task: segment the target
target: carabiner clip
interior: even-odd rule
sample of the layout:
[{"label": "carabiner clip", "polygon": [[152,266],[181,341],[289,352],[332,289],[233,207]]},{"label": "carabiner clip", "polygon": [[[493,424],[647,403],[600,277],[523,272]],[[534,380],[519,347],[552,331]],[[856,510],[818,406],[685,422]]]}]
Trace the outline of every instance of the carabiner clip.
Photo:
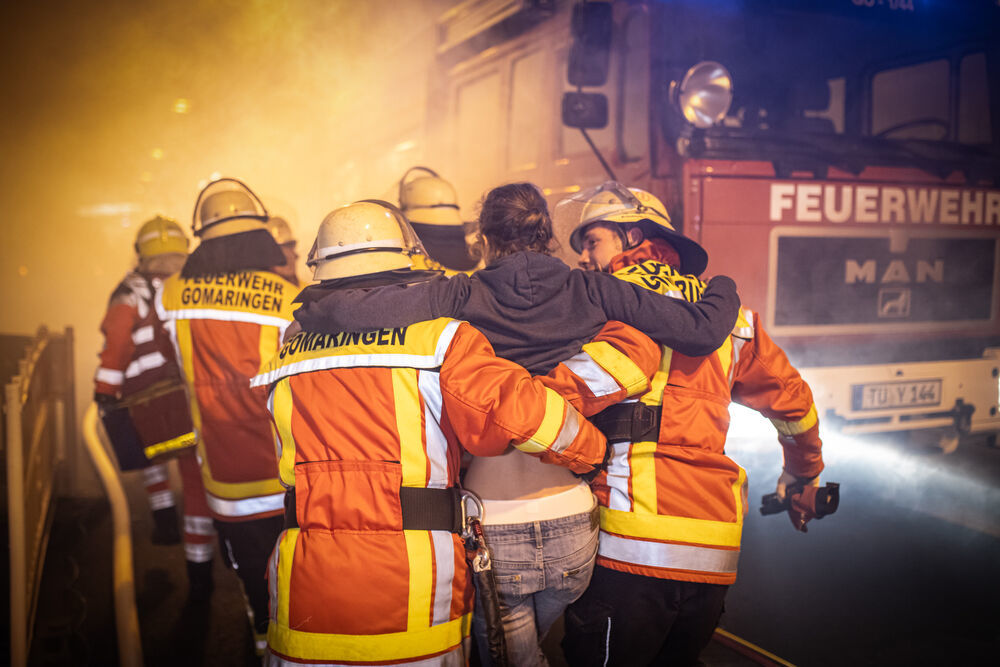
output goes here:
[{"label": "carabiner clip", "polygon": [[[484,518],[485,510],[482,500],[475,494],[469,490],[462,488],[460,494],[461,514],[461,519],[462,531],[461,536],[463,540],[469,540],[474,539],[472,524],[473,521],[480,521]],[[470,515],[468,509],[468,502],[471,502],[475,510],[474,514]]]}]

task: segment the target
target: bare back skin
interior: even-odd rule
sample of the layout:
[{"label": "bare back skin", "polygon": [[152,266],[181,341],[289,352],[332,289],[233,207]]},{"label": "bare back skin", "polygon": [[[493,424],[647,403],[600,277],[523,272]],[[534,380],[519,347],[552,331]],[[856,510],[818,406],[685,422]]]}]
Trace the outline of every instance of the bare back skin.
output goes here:
[{"label": "bare back skin", "polygon": [[502,455],[493,457],[473,457],[464,480],[464,486],[485,500],[520,500],[546,497],[574,488],[580,484],[580,480],[567,469],[559,466],[545,463],[510,446]]}]

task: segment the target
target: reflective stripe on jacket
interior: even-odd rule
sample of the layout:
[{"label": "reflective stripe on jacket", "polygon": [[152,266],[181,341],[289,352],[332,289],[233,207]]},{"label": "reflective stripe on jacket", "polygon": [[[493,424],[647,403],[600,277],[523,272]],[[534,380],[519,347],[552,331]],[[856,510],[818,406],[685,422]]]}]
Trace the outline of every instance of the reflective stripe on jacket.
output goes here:
[{"label": "reflective stripe on jacket", "polygon": [[283,531],[268,568],[272,615],[268,636],[270,650],[284,661],[364,664],[414,662],[453,652],[470,632],[473,590],[460,537],[441,530],[403,530],[399,488],[450,488],[457,484],[462,446],[475,455],[500,455],[509,444],[583,472],[601,462],[604,452],[604,437],[557,394],[514,363],[495,357],[486,339],[468,324],[444,318],[408,326],[361,333],[300,333],[289,340],[252,383],[269,388],[268,404],[279,440],[281,481],[295,489],[297,527]]},{"label": "reflective stripe on jacket", "polygon": [[[746,472],[723,452],[729,423],[728,404],[733,400],[758,410],[775,422],[785,453],[785,469],[798,476],[816,476],[822,468],[816,413],[810,389],[761,327],[755,314],[743,308],[732,334],[715,353],[704,357],[688,357],[664,348],[660,368],[653,380],[651,390],[638,400],[661,410],[658,442],[615,443],[606,470],[596,478],[593,487],[602,507],[598,563],[605,567],[641,575],[687,581],[727,584],[735,582],[746,503]],[[668,294],[695,301],[705,285],[694,276],[682,276],[670,267],[652,259],[616,271],[617,277]]]},{"label": "reflective stripe on jacket", "polygon": [[208,502],[213,518],[231,521],[248,520],[279,514],[283,508],[283,488],[277,478],[277,464],[269,414],[260,395],[250,389],[249,381],[277,351],[285,328],[292,319],[293,301],[299,288],[272,273],[263,271],[246,271],[194,278],[169,277],[157,293],[156,306],[175,347],[190,398],[193,423],[199,436],[198,449]]},{"label": "reflective stripe on jacket", "polygon": [[129,396],[164,380],[179,380],[180,376],[168,338],[162,333],[160,320],[152,305],[154,284],[158,283],[157,279],[148,279],[137,272],[130,272],[114,290],[101,329],[106,341],[100,355],[100,364],[95,374],[95,392],[121,398]]}]

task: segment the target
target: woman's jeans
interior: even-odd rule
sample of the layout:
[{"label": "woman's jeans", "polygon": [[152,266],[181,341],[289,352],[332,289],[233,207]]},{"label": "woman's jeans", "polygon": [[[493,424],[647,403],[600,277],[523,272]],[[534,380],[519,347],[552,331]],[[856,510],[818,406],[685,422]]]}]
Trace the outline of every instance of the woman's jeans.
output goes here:
[{"label": "woman's jeans", "polygon": [[[570,603],[579,598],[588,586],[595,561],[599,530],[598,507],[591,511],[549,520],[517,524],[487,525],[483,527],[492,556],[493,568],[499,594],[509,663],[517,667],[548,664],[539,646],[541,639]],[[476,610],[473,622],[473,630],[478,646],[481,663],[485,666],[490,664],[486,634],[480,599],[477,594]]]}]

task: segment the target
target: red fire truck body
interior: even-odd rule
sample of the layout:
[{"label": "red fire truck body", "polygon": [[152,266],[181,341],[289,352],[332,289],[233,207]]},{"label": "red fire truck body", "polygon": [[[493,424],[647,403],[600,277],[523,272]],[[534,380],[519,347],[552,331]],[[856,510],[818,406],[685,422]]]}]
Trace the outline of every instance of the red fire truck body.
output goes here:
[{"label": "red fire truck body", "polygon": [[[456,184],[470,218],[479,195],[497,183],[521,180],[539,183],[552,203],[610,178],[654,193],[665,203],[676,227],[705,246],[710,258],[706,276],[724,272],[737,280],[744,305],[762,314],[764,325],[810,382],[825,422],[851,433],[938,428],[947,436],[1000,429],[1000,85],[999,6],[988,0],[971,0],[959,8],[925,0],[873,2],[866,0],[722,0],[607,3],[611,37],[605,83],[567,83],[567,73],[603,34],[579,19],[573,2],[466,0],[439,19],[439,62],[428,119],[429,160]],[[704,60],[731,70],[732,105],[710,124],[694,125],[683,106],[687,76]],[[588,93],[607,105],[606,126],[578,124],[579,116],[566,115],[566,93]],[[710,106],[717,90],[694,91],[687,104]],[[557,220],[564,261],[577,261]]]},{"label": "red fire truck body", "polygon": [[[1000,190],[968,187],[959,179],[940,181],[914,169],[870,168],[857,175],[831,169],[825,179],[797,178],[777,179],[769,162],[694,160],[684,163],[685,231],[709,251],[708,275],[724,273],[737,277],[744,304],[759,311],[770,334],[789,351],[817,392],[817,404],[848,432],[948,427],[963,419],[962,430],[995,430],[1000,424],[996,411],[998,350],[987,346],[1000,332],[997,296],[998,239],[1000,235]],[[975,356],[952,359],[970,349]]]}]

